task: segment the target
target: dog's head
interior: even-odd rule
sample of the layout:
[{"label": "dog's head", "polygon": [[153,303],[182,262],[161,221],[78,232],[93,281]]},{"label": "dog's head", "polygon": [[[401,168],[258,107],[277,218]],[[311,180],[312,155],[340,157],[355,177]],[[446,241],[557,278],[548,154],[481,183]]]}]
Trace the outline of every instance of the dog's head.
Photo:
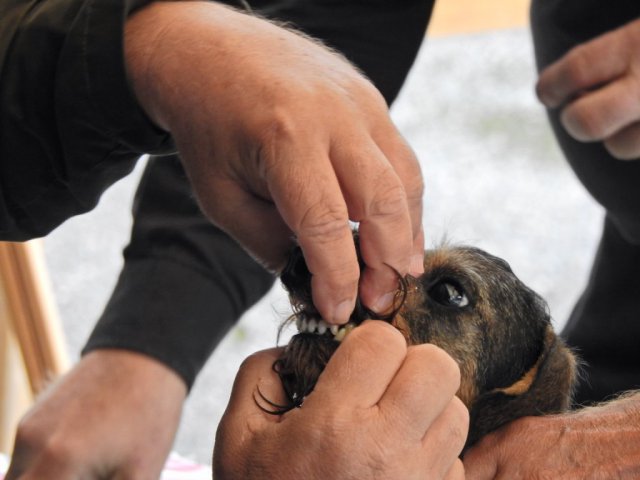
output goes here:
[{"label": "dog's head", "polygon": [[[447,351],[460,365],[461,385],[457,395],[469,409],[471,418],[467,447],[489,432],[518,417],[561,412],[568,408],[576,375],[576,362],[573,355],[553,331],[547,306],[544,300],[520,281],[505,261],[476,248],[448,246],[426,252],[424,260],[425,273],[418,278],[408,277],[402,279],[395,309],[382,319],[389,321],[403,333],[409,345],[432,343]],[[335,333],[318,326],[319,317],[311,301],[310,276],[301,253],[296,251],[282,276],[283,283],[289,291],[300,333],[294,336],[274,365],[283,383],[289,405],[273,406],[275,414],[300,405],[313,388],[322,370],[339,344],[335,339]],[[359,304],[350,319],[355,326],[368,318],[380,318]]]}]

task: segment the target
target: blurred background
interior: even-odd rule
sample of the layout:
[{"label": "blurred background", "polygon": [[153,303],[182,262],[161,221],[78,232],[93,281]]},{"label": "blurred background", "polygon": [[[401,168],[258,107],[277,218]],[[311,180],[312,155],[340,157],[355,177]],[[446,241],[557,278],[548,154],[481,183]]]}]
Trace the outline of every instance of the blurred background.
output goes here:
[{"label": "blurred background", "polygon": [[[424,222],[428,247],[438,245],[444,238],[453,243],[473,244],[509,261],[517,276],[548,300],[557,329],[562,326],[586,281],[601,228],[602,213],[574,177],[554,141],[543,110],[534,97],[535,72],[531,41],[526,25],[526,1],[516,0],[477,2],[470,0],[440,0],[429,33],[407,83],[392,110],[393,118],[420,158],[426,183]],[[121,266],[121,252],[129,237],[131,201],[143,166],[142,161],[134,173],[107,191],[95,212],[70,220],[44,240],[46,260],[70,358],[75,360],[111,292]],[[209,463],[216,426],[226,405],[234,376],[242,360],[254,351],[275,346],[278,325],[289,313],[288,303],[279,284],[260,303],[247,313],[222,343],[203,370],[188,399],[174,450],[201,463]]]}]

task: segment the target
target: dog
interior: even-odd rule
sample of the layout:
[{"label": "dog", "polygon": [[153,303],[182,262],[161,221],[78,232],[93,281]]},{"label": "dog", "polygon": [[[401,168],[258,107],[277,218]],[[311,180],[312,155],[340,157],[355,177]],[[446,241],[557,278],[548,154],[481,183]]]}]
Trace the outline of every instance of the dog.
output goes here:
[{"label": "dog", "polygon": [[561,413],[569,408],[577,376],[577,358],[554,332],[546,302],[517,278],[507,262],[477,248],[465,246],[443,246],[424,253],[424,274],[416,278],[410,276],[399,278],[400,286],[393,309],[384,316],[368,310],[359,301],[346,327],[329,326],[323,322],[313,304],[311,294],[311,277],[299,246],[292,253],[280,279],[288,291],[294,313],[291,320],[297,323],[299,331],[291,340],[273,366],[280,378],[288,401],[286,405],[277,405],[260,394],[255,399],[261,409],[277,415],[299,406],[312,391],[320,374],[345,335],[367,318],[386,320],[401,331],[409,345],[432,343],[443,349],[460,365],[461,383],[457,395],[470,411],[470,426],[465,450],[488,433],[519,417]]}]

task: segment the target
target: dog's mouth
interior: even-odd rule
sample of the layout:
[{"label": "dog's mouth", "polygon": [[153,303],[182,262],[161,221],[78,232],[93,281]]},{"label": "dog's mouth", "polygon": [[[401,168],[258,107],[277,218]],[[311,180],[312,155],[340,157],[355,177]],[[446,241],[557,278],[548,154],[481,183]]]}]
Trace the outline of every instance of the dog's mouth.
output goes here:
[{"label": "dog's mouth", "polygon": [[394,300],[388,310],[380,313],[376,313],[368,309],[358,302],[349,322],[343,325],[331,325],[319,318],[311,317],[302,315],[298,315],[295,322],[299,334],[307,334],[316,335],[332,339],[339,343],[343,341],[354,329],[366,320],[373,319],[386,321],[397,328],[403,335],[409,345],[410,339],[409,328],[401,313],[406,307],[406,302],[418,292],[418,286],[415,278],[409,276],[400,279],[400,287],[396,292]]},{"label": "dog's mouth", "polygon": [[299,319],[295,322],[299,333],[313,334],[330,338],[340,343],[357,325],[355,322],[349,322],[344,325],[329,325],[324,320],[308,319]]}]

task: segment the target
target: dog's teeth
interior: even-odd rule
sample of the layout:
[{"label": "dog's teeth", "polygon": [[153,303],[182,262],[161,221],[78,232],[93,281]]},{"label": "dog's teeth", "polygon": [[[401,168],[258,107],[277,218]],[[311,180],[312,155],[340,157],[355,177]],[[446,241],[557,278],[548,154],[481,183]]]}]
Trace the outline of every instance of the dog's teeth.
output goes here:
[{"label": "dog's teeth", "polygon": [[316,329],[317,325],[317,321],[314,319],[310,319],[307,324],[307,331],[310,333],[314,333]]},{"label": "dog's teeth", "polygon": [[318,325],[317,330],[318,334],[323,335],[327,330],[327,324],[322,320],[321,319],[318,323]]},{"label": "dog's teeth", "polygon": [[336,341],[342,341],[355,327],[354,323],[350,322],[341,327],[337,325],[329,325],[323,320],[299,318],[295,321],[299,332],[304,333],[314,333],[319,335],[323,335],[328,331],[330,332]]},{"label": "dog's teeth", "polygon": [[339,329],[338,333],[334,337],[336,341],[340,342],[355,328],[355,324],[351,323],[348,323],[343,327]]}]

